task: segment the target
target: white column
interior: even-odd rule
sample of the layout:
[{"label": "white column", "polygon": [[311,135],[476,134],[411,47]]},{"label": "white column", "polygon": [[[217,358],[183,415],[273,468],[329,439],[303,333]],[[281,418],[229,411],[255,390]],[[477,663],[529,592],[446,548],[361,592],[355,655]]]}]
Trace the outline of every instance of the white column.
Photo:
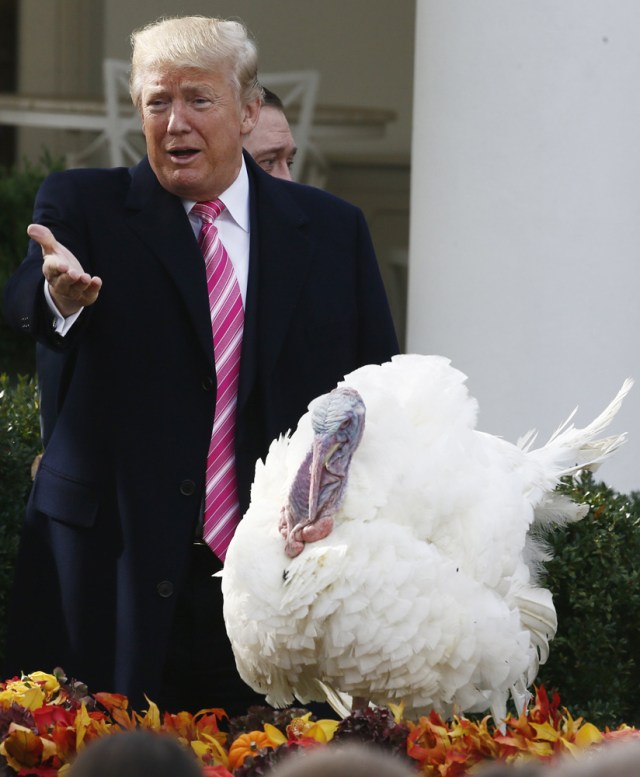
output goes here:
[{"label": "white column", "polygon": [[[103,97],[102,79],[103,23],[104,0],[20,0],[19,27],[19,64],[19,93],[44,97]],[[80,150],[90,142],[93,136],[77,131],[68,131],[21,128],[19,132],[18,162],[25,157],[38,160],[45,148],[55,157],[72,149]]]},{"label": "white column", "polygon": [[514,441],[532,426],[539,430],[542,443],[577,404],[576,425],[587,423],[611,399],[627,375],[638,381],[611,430],[629,432],[629,442],[596,475],[623,492],[640,489],[640,42],[640,2],[633,0],[417,0],[408,329],[407,351],[444,354],[469,377],[468,386],[480,403],[479,428]]}]

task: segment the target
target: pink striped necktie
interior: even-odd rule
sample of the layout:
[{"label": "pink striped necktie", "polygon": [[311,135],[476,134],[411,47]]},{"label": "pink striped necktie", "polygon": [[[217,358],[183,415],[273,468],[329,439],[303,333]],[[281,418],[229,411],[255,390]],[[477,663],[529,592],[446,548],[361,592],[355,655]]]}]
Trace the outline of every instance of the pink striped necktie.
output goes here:
[{"label": "pink striped necktie", "polygon": [[205,260],[212,327],[217,387],[214,422],[207,460],[203,538],[222,562],[241,515],[238,501],[234,447],[237,398],[244,316],[241,294],[232,263],[213,223],[226,206],[219,200],[196,203],[191,212],[201,217],[202,221],[199,244]]}]

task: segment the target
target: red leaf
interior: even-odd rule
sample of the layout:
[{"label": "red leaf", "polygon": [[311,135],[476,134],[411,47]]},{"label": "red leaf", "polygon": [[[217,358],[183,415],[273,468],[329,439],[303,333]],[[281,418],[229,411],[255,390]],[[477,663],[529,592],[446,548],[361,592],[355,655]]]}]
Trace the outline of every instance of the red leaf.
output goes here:
[{"label": "red leaf", "polygon": [[54,727],[56,723],[60,723],[66,726],[72,726],[75,718],[75,711],[71,712],[58,705],[46,705],[31,711],[33,717],[40,735],[46,735]]}]

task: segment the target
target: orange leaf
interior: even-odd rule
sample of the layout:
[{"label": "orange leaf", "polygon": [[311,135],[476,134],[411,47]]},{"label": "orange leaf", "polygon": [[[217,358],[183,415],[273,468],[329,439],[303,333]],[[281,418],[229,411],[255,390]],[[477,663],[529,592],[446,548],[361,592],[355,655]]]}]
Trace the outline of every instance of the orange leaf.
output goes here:
[{"label": "orange leaf", "polygon": [[123,695],[110,693],[98,692],[93,694],[95,699],[109,711],[110,713],[117,709],[127,710],[129,705],[128,698]]},{"label": "orange leaf", "polygon": [[68,762],[72,759],[76,752],[76,741],[75,732],[72,727],[57,725],[52,731],[50,735],[52,741],[55,745],[57,753],[61,760]]},{"label": "orange leaf", "polygon": [[0,747],[0,753],[6,757],[8,763],[15,771],[19,771],[24,767],[32,767],[40,763],[44,747],[42,740],[30,730],[24,727],[13,724],[10,727],[10,732]]}]

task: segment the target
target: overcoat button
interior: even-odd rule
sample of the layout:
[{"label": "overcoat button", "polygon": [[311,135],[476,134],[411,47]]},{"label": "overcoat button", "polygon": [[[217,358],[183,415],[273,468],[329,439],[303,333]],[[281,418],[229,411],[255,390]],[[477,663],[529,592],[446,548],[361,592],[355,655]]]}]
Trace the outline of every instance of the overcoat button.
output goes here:
[{"label": "overcoat button", "polygon": [[164,598],[168,598],[172,596],[174,591],[173,584],[169,581],[165,580],[158,583],[157,586],[157,591],[160,597]]},{"label": "overcoat button", "polygon": [[215,383],[214,379],[210,376],[205,376],[202,380],[202,388],[208,392],[212,391],[215,387]]},{"label": "overcoat button", "polygon": [[195,484],[192,480],[186,479],[180,483],[180,492],[182,495],[189,496],[193,495],[195,491]]}]

